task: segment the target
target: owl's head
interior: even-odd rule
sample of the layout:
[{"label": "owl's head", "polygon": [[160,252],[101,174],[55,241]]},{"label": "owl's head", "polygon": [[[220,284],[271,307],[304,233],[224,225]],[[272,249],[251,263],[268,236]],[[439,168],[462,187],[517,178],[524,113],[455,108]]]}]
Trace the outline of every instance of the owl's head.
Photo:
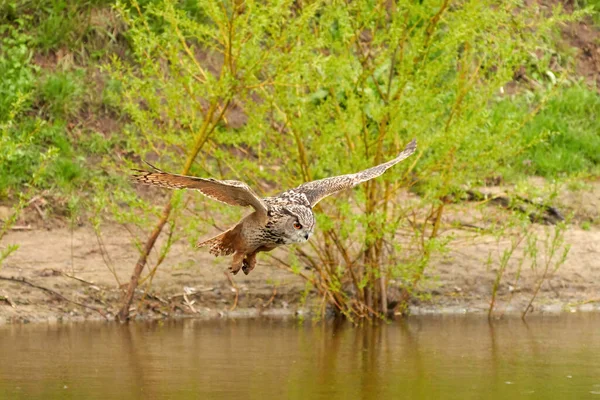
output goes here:
[{"label": "owl's head", "polygon": [[313,232],[315,225],[315,219],[312,210],[308,207],[300,205],[291,204],[282,207],[277,219],[272,224],[272,229],[278,233],[285,244],[302,243],[307,241]]}]

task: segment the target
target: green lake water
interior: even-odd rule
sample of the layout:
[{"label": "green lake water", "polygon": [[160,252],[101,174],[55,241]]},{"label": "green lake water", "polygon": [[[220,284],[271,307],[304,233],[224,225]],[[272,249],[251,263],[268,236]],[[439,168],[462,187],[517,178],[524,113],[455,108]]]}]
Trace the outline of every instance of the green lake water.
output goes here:
[{"label": "green lake water", "polygon": [[509,318],[489,323],[484,316],[455,316],[415,317],[376,326],[354,327],[349,324],[322,323],[318,324],[266,319],[205,321],[195,320],[128,324],[98,323],[0,326],[0,399],[379,399],[600,399],[600,314],[564,314],[559,316],[530,317],[525,324],[519,318]]}]

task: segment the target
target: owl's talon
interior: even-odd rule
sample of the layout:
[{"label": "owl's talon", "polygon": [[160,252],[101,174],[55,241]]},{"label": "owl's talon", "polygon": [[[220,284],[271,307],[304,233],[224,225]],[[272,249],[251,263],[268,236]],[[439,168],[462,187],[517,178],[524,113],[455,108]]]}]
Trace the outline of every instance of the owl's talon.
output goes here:
[{"label": "owl's talon", "polygon": [[245,275],[247,275],[254,269],[254,265],[250,265],[249,263],[245,262],[244,263],[242,267],[242,271],[243,271]]},{"label": "owl's talon", "polygon": [[242,263],[242,271],[243,271],[245,275],[247,275],[253,270],[256,265],[256,253],[253,253],[246,256]]}]

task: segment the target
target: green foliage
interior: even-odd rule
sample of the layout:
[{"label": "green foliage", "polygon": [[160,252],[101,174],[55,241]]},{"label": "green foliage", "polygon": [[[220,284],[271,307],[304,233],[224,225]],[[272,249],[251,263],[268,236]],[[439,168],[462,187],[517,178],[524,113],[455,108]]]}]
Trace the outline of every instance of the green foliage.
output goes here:
[{"label": "green foliage", "polygon": [[62,0],[50,0],[37,6],[46,12],[45,18],[39,18],[39,23],[36,34],[36,45],[44,51],[47,51],[60,48],[62,46],[69,46],[71,43],[76,42],[79,35],[76,15],[78,11],[77,2],[69,2]]},{"label": "green foliage", "polygon": [[35,84],[35,75],[36,69],[30,62],[32,55],[30,48],[31,37],[17,29],[13,29],[9,26],[1,24],[0,29],[0,75],[2,78],[0,81],[0,124],[5,123],[19,113],[27,109],[31,102],[31,93]]},{"label": "green foliage", "polygon": [[[502,99],[491,108],[492,126],[511,125],[518,129],[523,149],[505,168],[511,173],[537,175],[549,178],[556,178],[589,174],[599,174],[600,168],[600,97],[598,93],[582,85],[562,86],[556,89],[549,99],[543,99],[541,94],[527,93]],[[527,121],[521,128],[519,121]],[[534,113],[533,118],[526,118],[530,113]],[[538,111],[539,105],[543,101],[543,107]]]},{"label": "green foliage", "polygon": [[53,118],[64,118],[72,116],[80,109],[80,104],[83,93],[82,76],[83,70],[71,72],[59,72],[48,75],[41,83],[40,92],[41,108],[47,110],[47,113]]},{"label": "green foliage", "polygon": [[[541,111],[523,128],[523,135],[530,141],[541,136],[546,137],[543,141],[533,146],[528,150],[524,160],[531,160],[531,166],[535,174],[551,178],[556,176],[581,174],[591,172],[600,173],[600,94],[583,86],[574,86],[565,89],[551,99]],[[522,103],[515,105],[526,106]]]},{"label": "green foliage", "polygon": [[575,0],[574,5],[579,8],[588,9],[590,10],[591,17],[596,25],[600,26],[600,0]]},{"label": "green foliage", "polygon": [[103,47],[102,55],[107,42],[116,42],[118,24],[105,31],[110,1],[97,0],[78,2],[59,0],[44,0],[39,2],[15,1],[3,2],[0,8],[0,139],[0,197],[16,198],[28,188],[39,190],[51,190],[52,195],[60,197],[68,210],[84,202],[74,201],[93,176],[102,176],[95,170],[86,168],[89,155],[109,154],[115,142],[82,125],[87,122],[80,117],[85,113],[88,120],[90,113],[100,116],[111,108],[102,103],[102,98],[95,99],[92,93],[97,92],[98,71],[86,69],[86,55],[97,55],[97,47]]},{"label": "green foliage", "polygon": [[0,141],[0,163],[2,167],[0,171],[0,196],[5,197],[15,188],[23,188],[26,184],[42,189],[59,187],[67,190],[81,183],[82,172],[81,159],[74,156],[74,151],[66,134],[64,123],[50,124],[40,120],[24,122],[13,127],[2,130]]},{"label": "green foliage", "polygon": [[[577,16],[566,17],[558,9],[544,18],[534,7],[524,8],[512,1],[464,1],[450,7],[447,1],[423,2],[400,1],[390,9],[370,2],[297,4],[289,2],[197,2],[192,11],[170,1],[144,2],[143,6],[135,2],[118,7],[126,22],[136,69],[115,57],[111,67],[112,78],[122,83],[120,103],[133,123],[124,132],[126,149],[147,158],[149,153],[159,154],[162,168],[184,171],[196,157],[192,173],[247,181],[262,194],[272,194],[272,187],[288,188],[309,180],[356,171],[391,158],[413,137],[419,138],[419,154],[389,171],[382,178],[356,188],[352,197],[345,194],[323,201],[318,219],[320,228],[310,249],[294,248],[297,258],[314,269],[306,278],[347,316],[365,316],[373,310],[385,311],[384,290],[388,277],[401,277],[408,291],[419,282],[431,253],[441,251],[448,238],[439,238],[445,199],[464,186],[481,182],[518,158],[523,148],[541,142],[545,134],[535,131],[523,136],[518,131],[546,99],[534,99],[530,111],[515,113],[514,117],[500,122],[489,105],[520,66],[529,64],[535,51],[552,52],[547,36],[557,23]],[[421,199],[412,203],[400,202],[397,195],[399,188],[417,183]],[[548,71],[549,54],[536,60],[536,71]],[[345,288],[352,288],[356,301],[351,301]],[[299,273],[292,256],[289,267]],[[413,265],[412,273],[407,273],[404,265]]]},{"label": "green foliage", "polygon": [[586,230],[584,231],[589,231],[591,229],[591,225],[590,221],[583,221],[581,224],[581,229]]},{"label": "green foliage", "polygon": [[47,131],[48,126],[37,120],[31,120],[21,123],[21,117],[31,106],[35,89],[37,69],[31,63],[32,53],[30,49],[31,37],[21,32],[21,30],[8,25],[2,25],[3,33],[0,62],[0,74],[3,78],[0,82],[0,166],[0,197],[6,196],[9,189],[16,188],[33,179],[33,173],[43,163],[53,158],[56,153],[56,148],[52,146],[44,146],[43,150],[39,145],[54,134]]},{"label": "green foliage", "polygon": [[76,51],[86,46],[83,44],[98,37],[98,33],[105,37],[104,44],[111,39],[107,32],[100,32],[102,27],[94,23],[97,16],[105,7],[109,7],[113,1],[107,0],[90,0],[80,1],[58,0],[39,0],[35,1],[19,0],[10,0],[0,3],[0,18],[10,23],[18,23],[25,27],[33,40],[32,45],[44,54],[64,48]]},{"label": "green foliage", "polygon": [[[202,175],[245,180],[264,196],[309,180],[356,171],[393,157],[413,136],[419,140],[419,153],[373,182],[319,204],[317,239],[306,246],[294,248],[285,263],[348,316],[365,316],[375,309],[383,313],[386,282],[394,278],[409,292],[417,286],[432,255],[442,253],[451,237],[442,235],[440,226],[446,202],[467,187],[480,184],[501,172],[518,177],[523,173],[554,177],[598,173],[598,95],[580,86],[564,87],[562,77],[550,67],[556,53],[549,34],[562,22],[580,15],[565,16],[558,7],[551,15],[513,0],[397,2],[389,6],[373,2],[209,1],[127,0],[112,8],[113,1],[13,0],[0,4],[0,197],[14,197],[25,188],[60,192],[71,215],[85,205],[96,215],[111,209],[116,220],[145,227],[160,214],[158,204],[146,202],[124,184],[129,167],[139,167],[139,158],[158,159],[162,168]],[[197,203],[177,197],[170,225],[173,240],[184,232],[194,241],[213,224],[226,228],[223,218],[233,223],[244,212],[209,202]],[[522,66],[540,88],[533,93],[520,89],[514,97],[499,97],[502,89]],[[97,131],[89,119],[108,115],[111,121],[119,120],[119,135]],[[421,197],[406,201],[399,190],[408,186]],[[99,62],[109,55],[113,61],[101,71]],[[100,165],[114,174],[106,175]]]}]

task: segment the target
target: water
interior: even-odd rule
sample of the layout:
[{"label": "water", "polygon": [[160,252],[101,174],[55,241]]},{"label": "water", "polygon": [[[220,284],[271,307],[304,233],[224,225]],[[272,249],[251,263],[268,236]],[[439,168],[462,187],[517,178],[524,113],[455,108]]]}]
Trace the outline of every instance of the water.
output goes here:
[{"label": "water", "polygon": [[0,399],[339,399],[486,399],[543,398],[568,399],[600,398],[600,314],[531,317],[526,325],[516,318],[489,323],[482,316],[416,317],[382,326],[355,328],[347,324],[337,325],[330,323],[317,325],[280,320],[186,321],[159,323],[134,323],[126,326],[110,323],[6,326],[0,327]]}]

